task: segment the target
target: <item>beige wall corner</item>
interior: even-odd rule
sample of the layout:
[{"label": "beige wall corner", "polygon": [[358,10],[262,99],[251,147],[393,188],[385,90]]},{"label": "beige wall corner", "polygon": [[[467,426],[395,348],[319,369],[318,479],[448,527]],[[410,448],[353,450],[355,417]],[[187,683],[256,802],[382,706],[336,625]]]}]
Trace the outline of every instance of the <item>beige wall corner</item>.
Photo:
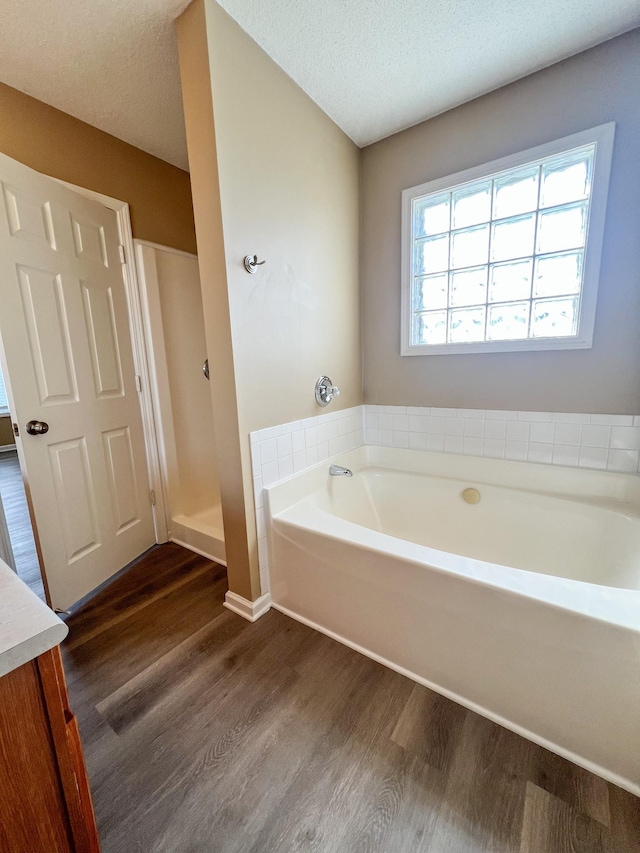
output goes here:
[{"label": "beige wall corner", "polygon": [[42,173],[130,204],[134,237],[195,253],[195,236],[189,174],[182,170],[0,82],[0,152]]},{"label": "beige wall corner", "polygon": [[[638,283],[640,264],[640,111],[637,104],[640,87],[640,30],[637,29],[363,149],[362,156],[362,273],[365,400],[372,404],[633,414],[640,412],[640,290]],[[613,120],[616,128],[593,345],[592,349],[462,355],[400,357],[400,191]]]},{"label": "beige wall corner", "polygon": [[[226,375],[231,396],[231,376],[234,371],[244,508],[250,513],[247,532],[253,579],[256,529],[253,522],[253,486],[248,432],[321,413],[313,394],[315,380],[327,373],[343,392],[332,408],[347,408],[362,402],[359,282],[359,149],[213,0],[196,0],[179,19],[178,27],[185,108],[198,241],[205,301],[211,346],[222,330],[227,363],[216,368]],[[243,257],[256,254],[266,262],[254,276],[245,272]],[[240,476],[236,457],[224,461]],[[240,515],[240,491],[234,483],[236,510]],[[218,291],[219,309],[213,310],[212,289]],[[213,407],[222,405],[218,393]]]},{"label": "beige wall corner", "polygon": [[225,261],[217,158],[204,4],[203,0],[195,0],[177,20],[177,29],[188,149],[193,187],[193,199],[207,346],[210,368],[215,435],[211,437],[216,446],[230,590],[246,599],[255,600],[260,596],[260,588],[252,507],[247,507],[243,483],[238,412]]}]

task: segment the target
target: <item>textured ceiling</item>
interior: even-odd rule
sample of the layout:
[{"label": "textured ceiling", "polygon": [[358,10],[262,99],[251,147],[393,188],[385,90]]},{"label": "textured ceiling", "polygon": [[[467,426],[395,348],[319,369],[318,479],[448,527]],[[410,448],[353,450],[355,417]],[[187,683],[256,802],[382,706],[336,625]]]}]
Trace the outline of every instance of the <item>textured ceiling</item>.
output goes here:
[{"label": "textured ceiling", "polygon": [[240,25],[359,146],[367,145],[640,25],[640,0],[319,0],[269,0],[217,0]]},{"label": "textured ceiling", "polygon": [[1,81],[184,169],[188,168],[174,20],[190,0],[0,0],[0,77]]},{"label": "textured ceiling", "polygon": [[[220,0],[220,4],[356,143],[363,146],[640,25],[639,0],[319,0]],[[0,77],[2,81],[180,167],[188,168],[173,21],[189,0],[0,0]]]}]

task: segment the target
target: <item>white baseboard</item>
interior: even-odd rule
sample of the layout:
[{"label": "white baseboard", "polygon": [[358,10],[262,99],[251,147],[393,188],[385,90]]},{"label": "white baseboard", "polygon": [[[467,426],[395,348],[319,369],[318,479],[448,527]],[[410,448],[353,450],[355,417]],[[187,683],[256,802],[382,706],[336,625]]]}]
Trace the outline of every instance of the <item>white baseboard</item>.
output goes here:
[{"label": "white baseboard", "polygon": [[254,601],[250,601],[230,591],[225,594],[224,606],[235,613],[251,622],[255,622],[259,618],[271,609],[271,597],[269,592],[262,595]]},{"label": "white baseboard", "polygon": [[0,446],[0,453],[10,452],[16,450],[16,445],[14,444],[8,444],[10,445],[6,445]]}]

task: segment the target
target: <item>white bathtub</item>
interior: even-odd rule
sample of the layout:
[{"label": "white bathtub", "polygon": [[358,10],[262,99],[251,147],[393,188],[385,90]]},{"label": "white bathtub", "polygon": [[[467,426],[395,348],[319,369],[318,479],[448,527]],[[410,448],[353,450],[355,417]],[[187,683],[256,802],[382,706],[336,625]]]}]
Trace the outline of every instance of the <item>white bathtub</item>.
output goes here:
[{"label": "white bathtub", "polygon": [[[363,447],[331,460],[354,470],[354,478],[328,477],[329,462],[266,489],[271,593],[275,607],[640,796],[640,478],[630,475],[377,447]],[[477,487],[482,499],[476,505],[466,504],[461,495],[466,487]]]}]

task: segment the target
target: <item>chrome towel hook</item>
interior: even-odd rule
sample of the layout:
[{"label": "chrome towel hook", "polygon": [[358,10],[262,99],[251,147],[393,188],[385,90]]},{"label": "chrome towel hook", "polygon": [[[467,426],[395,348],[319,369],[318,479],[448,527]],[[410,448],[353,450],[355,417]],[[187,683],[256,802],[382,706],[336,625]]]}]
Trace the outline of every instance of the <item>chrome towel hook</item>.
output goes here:
[{"label": "chrome towel hook", "polygon": [[257,255],[251,256],[247,255],[244,259],[244,264],[245,268],[248,273],[253,274],[257,272],[257,267],[266,263],[266,261],[258,261]]},{"label": "chrome towel hook", "polygon": [[204,375],[207,380],[210,380],[210,378],[209,363],[208,358],[204,361],[202,368],[202,371]]}]

